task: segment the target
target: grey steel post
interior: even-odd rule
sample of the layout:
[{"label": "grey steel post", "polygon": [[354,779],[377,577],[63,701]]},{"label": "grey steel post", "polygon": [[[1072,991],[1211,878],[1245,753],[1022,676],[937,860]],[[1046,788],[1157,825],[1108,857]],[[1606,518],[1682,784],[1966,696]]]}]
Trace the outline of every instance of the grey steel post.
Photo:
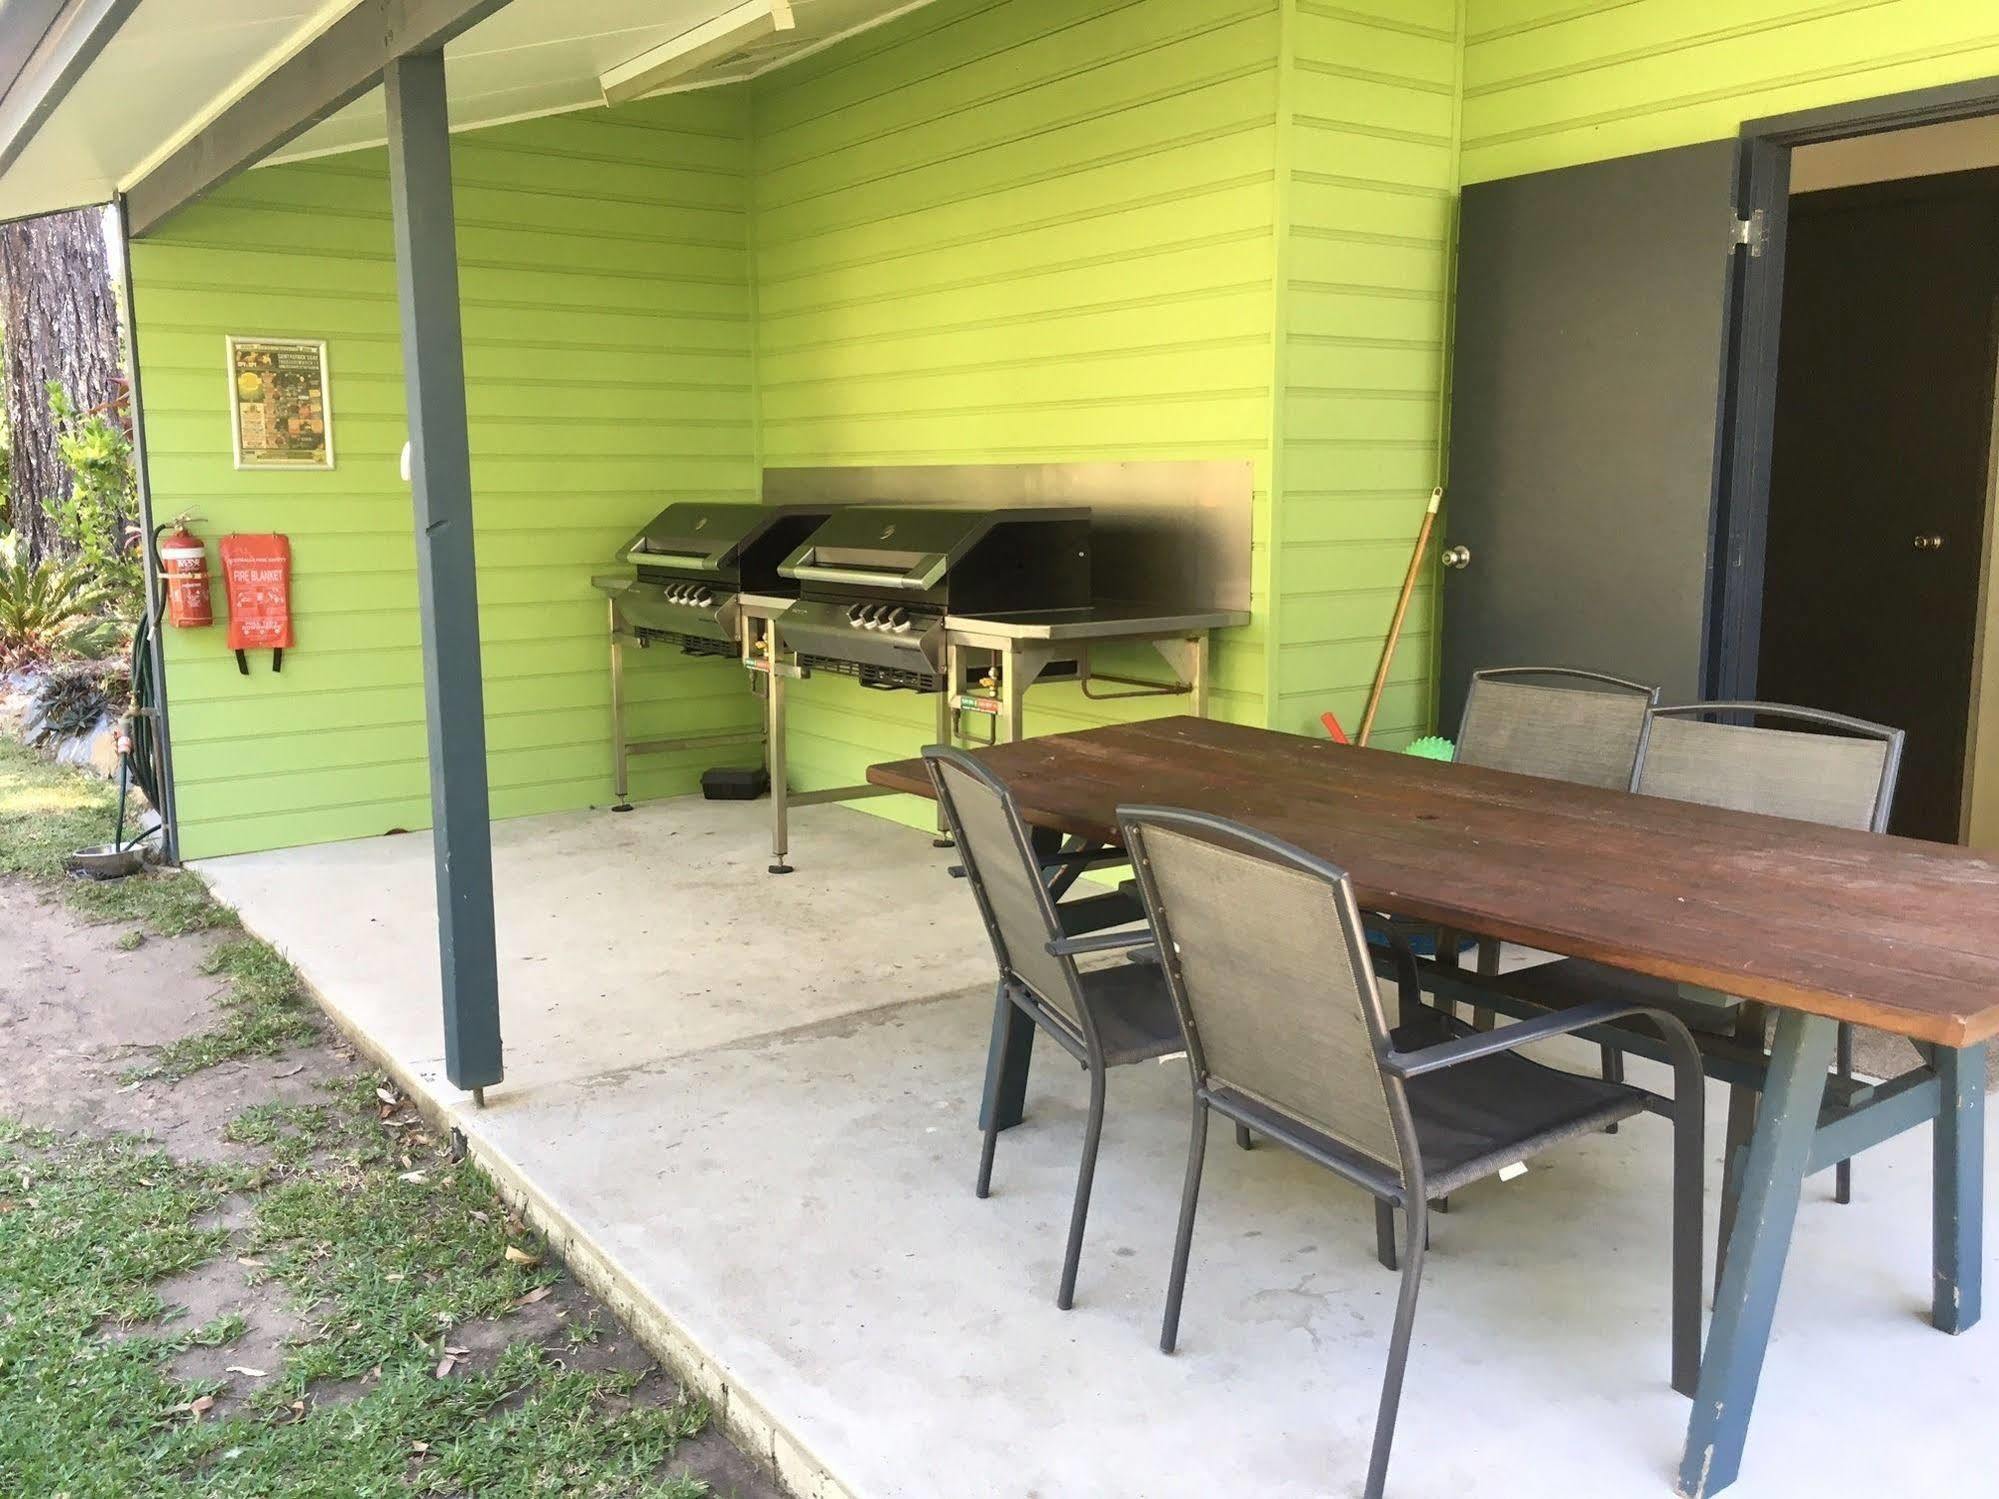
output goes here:
[{"label": "grey steel post", "polygon": [[149,627],[149,659],[157,701],[154,728],[159,757],[161,806],[154,809],[161,817],[162,861],[168,864],[179,864],[178,825],[164,653],[162,584],[153,565],[152,540],[154,513],[139,357],[140,343],[131,257],[131,226],[127,200],[121,195],[117,202],[122,300],[129,360],[128,372],[133,454],[141,548],[144,558],[144,605]]},{"label": "grey steel post", "polygon": [[391,198],[409,429],[426,705],[447,1077],[483,1103],[483,1089],[502,1080],[488,785],[472,499],[444,58],[435,49],[395,58],[385,68]]}]

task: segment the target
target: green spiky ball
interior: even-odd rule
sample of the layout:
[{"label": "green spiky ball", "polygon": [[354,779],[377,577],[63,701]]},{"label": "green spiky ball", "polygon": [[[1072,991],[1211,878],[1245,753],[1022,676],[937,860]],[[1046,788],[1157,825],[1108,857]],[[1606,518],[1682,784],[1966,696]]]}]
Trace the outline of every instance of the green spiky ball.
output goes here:
[{"label": "green spiky ball", "polygon": [[1455,746],[1450,739],[1434,735],[1419,738],[1407,745],[1403,753],[1417,757],[1448,762],[1454,760]]}]

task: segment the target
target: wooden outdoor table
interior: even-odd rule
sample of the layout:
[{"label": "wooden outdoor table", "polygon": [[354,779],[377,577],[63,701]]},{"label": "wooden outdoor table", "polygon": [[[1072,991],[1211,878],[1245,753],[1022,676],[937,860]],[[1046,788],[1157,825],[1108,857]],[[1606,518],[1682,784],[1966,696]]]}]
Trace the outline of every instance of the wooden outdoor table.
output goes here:
[{"label": "wooden outdoor table", "polygon": [[[1030,826],[1104,848],[1117,845],[1116,807],[1143,804],[1182,807],[1240,820],[1349,870],[1362,906],[1756,1001],[1776,1012],[1775,1031],[1682,1463],[1680,1492],[1705,1497],[1735,1479],[1805,1176],[1913,1127],[1934,1123],[1934,1325],[1956,1334],[1980,1318],[1985,1042],[1999,1031],[1999,864],[1961,849],[1459,766],[1186,717],[1019,741],[977,753],[1013,794]],[[1923,1044],[1928,1065],[1858,1101],[1827,1104],[1827,1079],[1839,1020],[1874,1026]],[[933,794],[922,760],[874,765],[868,780],[889,790]],[[1005,1125],[1017,1123],[1027,1072],[998,1080],[994,1105]]]}]

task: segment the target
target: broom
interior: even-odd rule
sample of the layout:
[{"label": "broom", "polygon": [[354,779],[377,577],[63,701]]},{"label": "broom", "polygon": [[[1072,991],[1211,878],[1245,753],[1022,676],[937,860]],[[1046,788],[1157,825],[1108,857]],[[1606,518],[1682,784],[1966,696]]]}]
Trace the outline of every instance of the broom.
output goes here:
[{"label": "broom", "polygon": [[1363,714],[1355,742],[1362,746],[1367,745],[1387,682],[1408,609],[1434,528],[1444,491],[1438,486],[1432,492],[1411,555]]}]

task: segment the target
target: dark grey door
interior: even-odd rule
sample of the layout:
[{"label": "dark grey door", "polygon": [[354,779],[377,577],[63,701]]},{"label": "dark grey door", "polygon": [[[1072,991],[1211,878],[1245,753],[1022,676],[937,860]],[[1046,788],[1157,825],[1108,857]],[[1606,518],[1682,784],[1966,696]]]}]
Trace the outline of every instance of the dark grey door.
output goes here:
[{"label": "dark grey door", "polygon": [[1700,696],[1716,496],[1720,387],[1728,309],[1737,145],[1721,141],[1469,186],[1462,199],[1444,548],[1441,724],[1454,733],[1470,672],[1495,665],[1570,665],[1660,685],[1668,701]]}]

